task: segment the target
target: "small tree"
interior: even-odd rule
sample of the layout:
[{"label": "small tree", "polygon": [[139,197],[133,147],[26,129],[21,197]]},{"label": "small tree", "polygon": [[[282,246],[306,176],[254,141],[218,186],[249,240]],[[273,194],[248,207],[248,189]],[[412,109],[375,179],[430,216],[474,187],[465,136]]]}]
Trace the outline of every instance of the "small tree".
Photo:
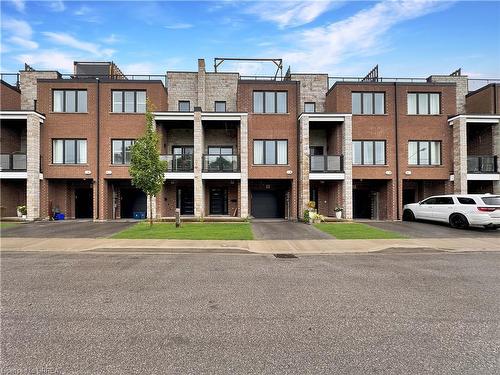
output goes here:
[{"label": "small tree", "polygon": [[146,127],[144,135],[140,138],[136,140],[131,150],[131,163],[129,169],[130,174],[132,178],[132,184],[144,192],[150,199],[150,228],[153,224],[152,211],[152,203],[153,199],[161,190],[164,179],[164,173],[166,170],[167,162],[160,159],[159,144],[159,137],[154,124],[152,111],[153,107],[149,99],[147,101],[147,107],[145,115],[146,123]]}]

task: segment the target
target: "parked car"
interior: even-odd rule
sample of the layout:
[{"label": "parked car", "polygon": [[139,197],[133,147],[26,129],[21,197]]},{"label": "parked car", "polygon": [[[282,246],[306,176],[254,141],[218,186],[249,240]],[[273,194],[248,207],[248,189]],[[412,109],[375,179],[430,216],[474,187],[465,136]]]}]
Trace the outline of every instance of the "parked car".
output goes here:
[{"label": "parked car", "polygon": [[403,221],[412,221],[418,219],[445,222],[449,223],[451,227],[465,229],[471,226],[483,226],[486,228],[500,228],[500,195],[484,194],[471,194],[461,195],[448,195],[432,196],[417,203],[406,204],[403,209]]}]

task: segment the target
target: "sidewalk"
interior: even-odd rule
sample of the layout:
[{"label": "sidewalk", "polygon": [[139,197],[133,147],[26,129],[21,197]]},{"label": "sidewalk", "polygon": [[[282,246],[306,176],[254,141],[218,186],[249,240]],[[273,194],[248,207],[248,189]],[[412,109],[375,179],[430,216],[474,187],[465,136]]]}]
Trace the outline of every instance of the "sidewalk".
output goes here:
[{"label": "sidewalk", "polygon": [[28,251],[99,252],[121,252],[128,253],[135,252],[158,253],[241,253],[271,254],[280,253],[307,254],[335,254],[381,252],[418,252],[433,251],[456,252],[487,251],[500,251],[500,244],[497,238],[486,238],[433,238],[374,240],[256,240],[249,241],[185,240],[101,239],[76,238],[72,239],[62,238],[1,238],[1,251]]}]

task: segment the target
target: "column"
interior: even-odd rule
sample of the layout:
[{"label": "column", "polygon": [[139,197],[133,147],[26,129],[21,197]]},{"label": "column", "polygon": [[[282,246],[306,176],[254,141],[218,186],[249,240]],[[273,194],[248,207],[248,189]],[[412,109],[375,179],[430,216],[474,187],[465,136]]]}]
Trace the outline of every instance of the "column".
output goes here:
[{"label": "column", "polygon": [[299,185],[300,183],[299,192],[299,216],[302,217],[303,211],[307,209],[310,198],[310,184],[309,180],[310,162],[309,157],[310,153],[309,144],[309,116],[305,115],[302,115],[299,122],[299,166]]},{"label": "column", "polygon": [[41,124],[40,119],[37,114],[27,114],[27,179],[26,183],[27,191],[27,220],[33,220],[40,218],[40,128]]},{"label": "column", "polygon": [[[148,195],[147,198],[147,216],[148,220],[151,216],[153,219],[157,219],[157,200],[155,196],[152,197]],[[149,204],[152,203],[152,205]]]},{"label": "column", "polygon": [[248,207],[248,117],[246,114],[241,116],[240,121],[240,173],[241,177],[240,182],[240,194],[239,198],[240,202],[240,217],[245,218],[249,216]]},{"label": "column", "polygon": [[344,218],[349,220],[352,219],[353,214],[352,201],[352,115],[346,115],[342,127],[342,132],[343,142],[342,146],[343,152],[343,159],[344,177],[342,193],[343,195],[343,203],[344,213],[343,211]]},{"label": "column", "polygon": [[467,194],[467,125],[466,118],[461,116],[453,120],[453,142],[454,164],[454,194]]},{"label": "column", "polygon": [[203,130],[201,118],[201,109],[197,106],[194,113],[194,183],[194,212],[195,216],[200,218],[205,216],[204,213],[204,192],[202,176],[202,171],[203,141]]},{"label": "column", "polygon": [[[497,155],[497,158],[500,157],[500,124],[495,124],[493,125],[492,126],[492,134],[493,140],[492,144],[493,148],[493,155]],[[495,180],[497,181],[493,181],[493,193],[496,194],[500,194],[500,180]],[[500,163],[500,161],[497,161],[497,163]]]}]

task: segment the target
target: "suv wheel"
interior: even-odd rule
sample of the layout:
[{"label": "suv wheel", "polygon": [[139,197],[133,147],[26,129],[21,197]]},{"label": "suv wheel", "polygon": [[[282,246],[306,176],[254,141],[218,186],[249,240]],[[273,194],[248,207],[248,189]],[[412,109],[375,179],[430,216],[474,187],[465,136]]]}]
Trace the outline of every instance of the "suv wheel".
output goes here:
[{"label": "suv wheel", "polygon": [[464,215],[457,213],[450,215],[449,222],[451,227],[459,229],[466,229],[469,227],[469,223],[467,219]]},{"label": "suv wheel", "polygon": [[407,209],[403,211],[402,221],[414,221],[415,219],[415,217],[413,213],[410,209]]}]

